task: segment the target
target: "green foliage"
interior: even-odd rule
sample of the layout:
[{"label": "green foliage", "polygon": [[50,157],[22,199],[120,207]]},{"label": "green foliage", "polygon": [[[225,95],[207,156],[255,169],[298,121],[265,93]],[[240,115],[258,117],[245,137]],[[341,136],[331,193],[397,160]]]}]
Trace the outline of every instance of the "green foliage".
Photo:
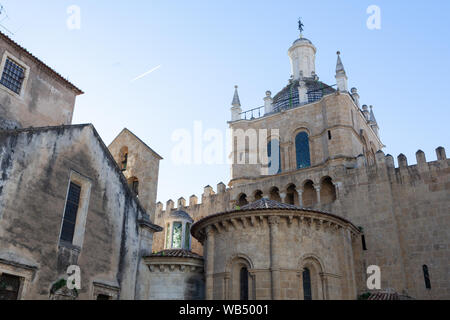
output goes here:
[{"label": "green foliage", "polygon": [[358,300],[368,300],[368,299],[371,295],[371,293],[367,292],[362,294],[358,297]]},{"label": "green foliage", "polygon": [[56,292],[62,288],[67,285],[67,281],[64,279],[60,279],[52,285],[50,292],[51,294],[55,294]]},{"label": "green foliage", "polygon": [[[67,286],[67,280],[62,278],[54,283],[51,288],[49,292],[53,295],[59,290]],[[79,293],[77,289],[75,288],[72,290],[76,297],[78,297]],[[73,284],[75,284],[75,281],[73,281]]]}]

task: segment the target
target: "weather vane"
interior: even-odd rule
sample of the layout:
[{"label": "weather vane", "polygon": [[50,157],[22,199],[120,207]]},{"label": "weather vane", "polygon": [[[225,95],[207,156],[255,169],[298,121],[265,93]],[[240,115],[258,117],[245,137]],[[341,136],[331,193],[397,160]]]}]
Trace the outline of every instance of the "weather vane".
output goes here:
[{"label": "weather vane", "polygon": [[304,27],[303,29],[304,25],[301,20],[301,18],[299,18],[298,20],[299,30],[301,35],[304,29]]}]

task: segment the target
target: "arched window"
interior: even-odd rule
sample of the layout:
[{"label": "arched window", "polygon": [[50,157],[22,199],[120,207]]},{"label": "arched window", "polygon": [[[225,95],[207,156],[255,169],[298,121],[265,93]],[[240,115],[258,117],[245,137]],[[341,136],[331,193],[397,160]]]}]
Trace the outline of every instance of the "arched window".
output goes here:
[{"label": "arched window", "polygon": [[254,194],[254,197],[255,201],[259,200],[263,198],[263,192],[261,190],[257,190]]},{"label": "arched window", "polygon": [[303,204],[304,207],[309,208],[315,206],[317,203],[317,193],[311,180],[308,180],[304,185],[302,198]]},{"label": "arched window", "polygon": [[279,190],[277,187],[273,187],[272,189],[271,187],[270,194],[270,200],[274,200],[275,201],[280,202],[282,201]]},{"label": "arched window", "polygon": [[173,225],[172,230],[173,228],[172,235],[172,249],[181,249],[182,241],[182,223],[180,222],[174,222]]},{"label": "arched window", "polygon": [[249,280],[248,282],[249,275],[247,267],[243,267],[240,271],[240,300],[248,300],[249,298]]},{"label": "arched window", "polygon": [[311,278],[311,274],[309,269],[308,268],[304,268],[303,273],[303,286],[304,296],[304,300],[312,300]]},{"label": "arched window", "polygon": [[322,180],[321,186],[320,193],[321,204],[329,204],[335,201],[337,197],[336,194],[336,189],[330,177],[327,177]]},{"label": "arched window", "polygon": [[281,173],[281,159],[280,144],[278,139],[272,139],[268,144],[267,150],[269,163],[269,175],[273,175]]},{"label": "arched window", "polygon": [[309,138],[308,134],[305,132],[301,132],[296,136],[295,140],[296,152],[297,165],[297,169],[307,168],[311,166]]},{"label": "arched window", "polygon": [[184,249],[186,250],[190,250],[191,242],[191,237],[190,233],[191,225],[190,223],[186,223],[185,228],[185,238]]},{"label": "arched window", "polygon": [[429,273],[428,267],[427,265],[423,265],[423,272],[424,276],[425,284],[426,289],[431,289],[431,283]]},{"label": "arched window", "polygon": [[139,195],[139,182],[138,178],[134,177],[133,177],[128,180],[128,184],[130,188],[135,194],[135,195]]},{"label": "arched window", "polygon": [[127,170],[128,158],[128,149],[127,147],[123,147],[120,151],[120,162],[119,164],[122,171],[126,171]]},{"label": "arched window", "polygon": [[298,195],[295,184],[294,186],[292,183],[287,189],[286,196],[286,203],[290,204],[295,205],[299,203],[298,199]]},{"label": "arched window", "polygon": [[248,204],[247,195],[245,194],[241,194],[239,197],[238,202],[238,206],[244,206]]}]

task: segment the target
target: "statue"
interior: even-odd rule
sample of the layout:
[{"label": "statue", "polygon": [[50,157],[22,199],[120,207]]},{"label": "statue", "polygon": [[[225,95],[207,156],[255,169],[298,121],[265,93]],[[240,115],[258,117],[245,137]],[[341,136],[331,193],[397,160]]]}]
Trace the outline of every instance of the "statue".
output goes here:
[{"label": "statue", "polygon": [[299,29],[300,33],[302,33],[304,29],[304,27],[303,29],[304,25],[301,20],[301,19],[300,17],[298,21]]}]

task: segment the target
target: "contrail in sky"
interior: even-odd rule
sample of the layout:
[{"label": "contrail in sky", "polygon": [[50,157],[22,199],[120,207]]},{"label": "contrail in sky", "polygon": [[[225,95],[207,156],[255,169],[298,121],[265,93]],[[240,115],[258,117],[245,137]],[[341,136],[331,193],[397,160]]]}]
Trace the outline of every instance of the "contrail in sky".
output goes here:
[{"label": "contrail in sky", "polygon": [[133,82],[142,78],[155,71],[161,67],[161,65],[158,66],[146,72],[132,80],[130,81]]}]

